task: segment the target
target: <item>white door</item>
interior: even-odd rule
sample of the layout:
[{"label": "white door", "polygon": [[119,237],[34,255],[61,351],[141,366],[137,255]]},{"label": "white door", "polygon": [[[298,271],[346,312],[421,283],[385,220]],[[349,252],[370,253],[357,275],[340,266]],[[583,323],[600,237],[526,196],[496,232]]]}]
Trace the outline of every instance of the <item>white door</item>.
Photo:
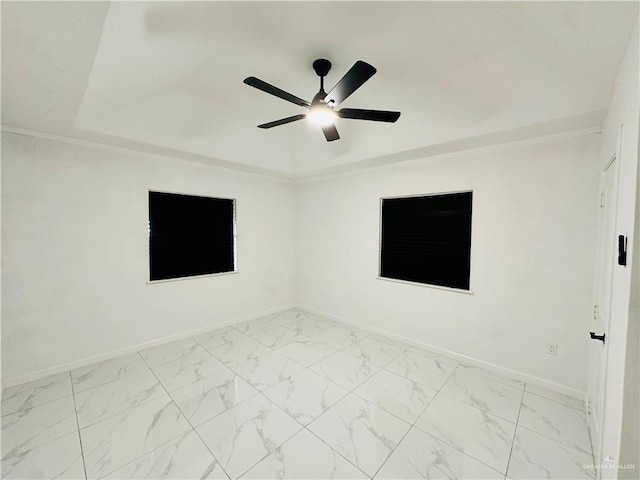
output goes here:
[{"label": "white door", "polygon": [[[592,330],[596,335],[607,335],[609,331],[609,325],[613,266],[616,258],[615,232],[614,228],[616,200],[617,161],[614,156],[605,168],[601,175],[601,190],[597,272],[595,290],[595,300]],[[602,450],[602,437],[606,397],[605,393],[606,389],[607,355],[608,344],[605,337],[605,342],[591,339],[590,352],[589,411],[592,416],[591,426],[596,430],[595,441],[593,446],[596,463],[602,463],[601,454]]]}]

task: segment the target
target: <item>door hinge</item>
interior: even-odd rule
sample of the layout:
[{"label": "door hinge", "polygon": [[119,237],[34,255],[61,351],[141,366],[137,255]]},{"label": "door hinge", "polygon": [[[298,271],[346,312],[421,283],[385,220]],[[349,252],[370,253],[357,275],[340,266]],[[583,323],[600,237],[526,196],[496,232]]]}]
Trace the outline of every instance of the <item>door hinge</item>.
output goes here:
[{"label": "door hinge", "polygon": [[599,315],[599,309],[598,305],[594,305],[593,310],[593,319],[597,319]]},{"label": "door hinge", "polygon": [[623,235],[618,235],[618,264],[622,266],[627,266],[627,238]]},{"label": "door hinge", "polygon": [[605,206],[606,200],[606,196],[605,192],[602,192],[600,198],[600,206],[601,208]]}]

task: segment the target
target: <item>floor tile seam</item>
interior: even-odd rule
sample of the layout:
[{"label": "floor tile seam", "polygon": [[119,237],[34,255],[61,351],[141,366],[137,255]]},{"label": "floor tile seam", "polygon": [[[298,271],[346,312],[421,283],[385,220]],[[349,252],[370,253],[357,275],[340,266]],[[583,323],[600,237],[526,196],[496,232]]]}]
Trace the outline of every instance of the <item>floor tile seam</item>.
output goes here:
[{"label": "floor tile seam", "polygon": [[[507,459],[507,465],[505,465],[505,472],[502,472],[496,468],[487,464],[486,462],[480,459],[461,449],[461,448],[446,440],[436,436],[436,435],[426,430],[419,425],[418,426],[417,421],[414,427],[422,432],[427,434],[431,436],[441,442],[447,445],[461,453],[479,462],[497,472],[502,475],[506,475],[507,468],[509,459]],[[514,434],[517,429],[517,425],[514,431]]]},{"label": "floor tile seam", "polygon": [[[262,334],[271,330],[273,330],[279,327],[282,328],[287,328],[283,326],[276,323],[273,323],[273,327],[267,328],[265,329],[250,335],[244,334],[252,338],[255,336]],[[290,329],[286,329],[289,331],[290,331]],[[239,332],[242,333],[244,332]]]},{"label": "floor tile seam", "polygon": [[75,394],[71,377],[71,371],[69,371],[69,378],[71,385],[72,396],[73,398],[74,410],[76,421],[77,432],[80,449],[80,452],[82,461],[84,476],[87,480],[87,472],[84,452],[81,434],[80,435],[80,430],[78,416],[77,407],[75,398]]},{"label": "floor tile seam", "polygon": [[[270,348],[274,351],[281,354],[286,356],[291,359],[299,363],[301,363],[300,361],[280,351],[282,349],[291,345],[295,343],[297,343],[297,341],[293,341],[293,342],[281,346],[276,348],[268,347],[266,348]],[[320,361],[332,355],[337,351],[336,347],[334,347],[324,342],[321,342],[316,340],[317,342],[329,347],[334,350],[326,356],[322,357],[318,360],[313,361],[313,363],[309,365],[311,365],[317,363],[317,361]],[[311,339],[314,340],[316,339]]]},{"label": "floor tile seam", "polygon": [[[166,365],[170,363],[177,362],[185,359],[188,356],[182,356],[183,351],[179,357],[152,366],[146,363],[148,368],[151,369],[158,368]],[[212,354],[206,349],[199,344],[195,344],[205,352],[210,355]],[[189,365],[197,363],[202,360],[197,361],[190,361],[185,365]],[[140,353],[144,351],[144,350],[137,352]],[[189,350],[188,348],[184,351]],[[142,355],[141,356],[143,359]]]},{"label": "floor tile seam", "polygon": [[[323,416],[327,414],[349,395],[352,394],[366,403],[380,409],[405,423],[410,425],[406,433],[405,431],[405,436],[411,428],[411,424],[405,420],[390,412],[375,403],[363,398],[354,391],[382,370],[380,369],[360,383],[356,385],[350,390],[340,385],[336,384],[345,390],[347,392],[326,410],[306,424],[302,426],[332,450],[346,460],[365,475],[368,478],[372,479],[376,475],[370,476],[362,470],[350,460],[348,459],[308,428],[308,426],[314,423]],[[318,373],[314,372],[329,381],[333,382],[329,379]],[[419,418],[424,411],[424,408],[423,411],[417,418]],[[384,464],[389,457],[386,458]],[[428,406],[428,403],[425,408]]]},{"label": "floor tile seam", "polygon": [[[177,403],[156,376],[157,381],[160,383],[165,392],[169,397],[171,401],[180,413],[183,416],[193,432],[196,434],[202,443],[212,456],[217,465],[219,465],[222,470],[226,476],[230,479],[231,478],[223,467],[222,465],[206,443],[202,438],[200,434],[192,424],[190,420],[184,413]],[[155,448],[150,450],[144,454],[136,458],[140,458],[156,448],[158,448],[163,445],[172,441],[180,436],[178,435],[167,442]],[[185,434],[189,432],[183,432],[181,435],[185,435]]]},{"label": "floor tile seam", "polygon": [[[399,442],[395,446],[378,469],[375,473],[371,478],[375,478],[375,477],[391,457],[395,451],[413,428],[417,428],[422,432],[423,430],[418,428],[416,424],[420,418],[424,415],[425,411],[438,395],[453,373],[453,370],[447,379],[436,392],[434,396],[416,417],[414,421],[410,423],[410,427],[409,428]],[[407,379],[411,381],[413,380]]]},{"label": "floor tile seam", "polygon": [[[253,395],[251,398],[257,397],[258,395],[262,395],[269,403],[273,405],[285,415],[291,419],[299,425],[300,429],[297,430],[290,436],[276,447],[269,451],[262,457],[248,468],[242,473],[235,478],[240,478],[247,473],[252,469],[258,464],[287,442],[296,435],[306,428],[305,425],[292,416],[275,402],[268,397],[263,391],[258,390],[256,395]],[[236,405],[225,411],[225,412],[230,410],[240,404],[245,402],[250,399],[246,399]],[[231,478],[227,473],[225,469],[225,473]],[[292,375],[286,378],[290,378]],[[275,384],[271,386],[278,385]],[[219,415],[223,413],[222,411]],[[209,419],[208,421],[213,419]]]},{"label": "floor tile seam", "polygon": [[[159,395],[148,398],[141,402],[118,411],[110,414],[96,421],[87,424],[80,427],[80,430],[84,430],[88,428],[96,425],[104,421],[109,420],[116,416],[127,412],[138,407],[145,405],[150,402],[158,400],[162,398],[161,391]],[[158,381],[156,376],[156,383],[153,387],[160,385],[166,393],[163,385]],[[174,400],[169,396],[172,401]]]},{"label": "floor tile seam", "polygon": [[[363,470],[330,445],[320,437],[311,430],[307,426],[312,423],[315,419],[307,425],[305,425],[303,429],[307,431],[317,439],[327,446],[330,450],[338,455],[346,461],[363,474],[367,478],[371,479],[374,478],[363,471]],[[325,411],[323,414],[327,412]]]},{"label": "floor tile seam", "polygon": [[387,368],[392,362],[390,362],[390,363],[386,365],[387,366],[380,368],[388,372],[399,376],[408,380],[419,384],[420,385],[430,389],[433,390],[439,391],[442,387],[447,382],[451,375],[447,376],[447,378],[443,383],[439,389],[434,388],[434,387],[423,382],[419,380],[414,379],[410,377],[394,371]]},{"label": "floor tile seam", "polygon": [[[103,383],[98,384],[81,390],[76,390],[75,387],[77,387],[73,380],[73,370],[71,370],[71,382],[73,387],[74,385],[74,391],[76,395],[88,390],[99,387],[121,380],[130,376],[134,375],[136,372],[127,373],[116,378]],[[138,358],[142,360],[145,368],[150,371],[151,369],[142,358],[139,351],[137,351],[130,354],[112,358],[111,360],[115,360],[126,356],[136,354]],[[97,362],[96,364],[104,363],[102,362]]]},{"label": "floor tile seam", "polygon": [[[206,423],[216,418],[226,412],[251,399],[255,398],[258,394],[262,394],[267,400],[277,406],[271,399],[264,394],[264,390],[268,390],[268,389],[297,374],[308,368],[303,366],[304,368],[290,375],[284,379],[277,382],[269,386],[263,390],[260,390],[251,383],[232,368],[225,364],[224,364],[226,368],[233,372],[237,377],[241,379],[257,392],[247,398],[241,401],[229,408],[222,411],[210,418],[198,424],[193,427],[194,429],[201,426]],[[169,395],[174,402],[182,414],[186,417],[190,424],[191,423],[177,403],[169,393]],[[289,417],[291,416],[287,414]]]},{"label": "floor tile seam", "polygon": [[[283,411],[287,416],[297,422],[302,428],[299,429],[276,447],[271,450],[239,475],[236,478],[240,479],[244,475],[265,459],[275,451],[281,447],[304,429],[304,426],[302,425],[285,412]],[[278,406],[267,397],[265,396],[269,402],[273,403],[277,407],[281,410],[279,406]],[[228,477],[231,478],[231,476]]]},{"label": "floor tile seam", "polygon": [[[528,391],[525,390],[525,393],[536,396],[563,406],[576,410],[584,415],[585,402],[579,407],[571,405],[569,405],[560,401],[559,400],[548,397],[541,394]],[[574,397],[570,397],[568,398],[572,398]]]},{"label": "floor tile seam", "polygon": [[[540,399],[545,400],[551,403],[553,407],[558,407],[562,408],[569,409],[570,412],[574,412],[575,414],[572,418],[578,418],[588,430],[588,418],[586,414],[582,411],[568,406],[551,400],[544,397],[539,397],[541,396],[533,395]],[[528,393],[526,391],[523,397],[522,405],[526,405],[527,401],[526,403],[524,396]],[[533,410],[538,414],[539,410]]]},{"label": "floor tile seam", "polygon": [[[522,387],[517,386],[496,380],[496,379],[481,375],[472,371],[463,372],[472,375],[473,377],[482,379],[486,381],[499,384],[499,385],[508,387],[523,393],[525,392],[526,383],[523,382]],[[458,363],[455,370],[458,370],[458,368],[464,364]]]},{"label": "floor tile seam", "polygon": [[[360,399],[378,408],[400,420],[406,423],[413,425],[410,421],[403,418],[396,414],[397,413],[392,412],[383,406],[369,399],[364,397],[360,394],[355,391],[361,387],[369,380],[374,376],[370,377],[364,382],[357,387],[352,391],[347,394],[352,393]],[[427,402],[423,408],[420,411],[416,419],[420,417],[424,411],[431,402],[432,400]]]},{"label": "floor tile seam", "polygon": [[[74,395],[77,396],[98,388],[104,387],[112,384],[129,378],[135,375],[135,371],[134,373],[126,375],[100,385],[93,386],[89,388],[76,392],[74,390]],[[148,368],[149,372],[149,373],[153,373],[150,368]]]},{"label": "floor tile seam", "polygon": [[[506,477],[508,469],[508,465],[510,458],[511,450],[510,450],[509,458],[507,460],[507,464],[505,467],[505,472],[501,472],[494,467],[490,466],[485,462],[465,452],[456,446],[451,444],[444,440],[439,438],[423,429],[418,425],[414,425],[419,431],[426,433],[451,447],[465,455],[479,462]],[[435,399],[438,395],[442,393],[441,391],[449,380],[454,374],[457,367],[451,373],[442,385],[438,392],[434,398],[430,403],[431,404]],[[515,426],[514,431],[514,438],[517,430],[518,424],[504,420]],[[424,411],[423,414],[417,419],[415,423],[417,423],[421,416],[424,415]],[[511,449],[513,448],[513,438],[511,444]],[[444,394],[442,394],[448,398],[452,398]],[[478,410],[482,411],[476,407],[472,407]],[[522,394],[524,397],[524,389]]]},{"label": "floor tile seam", "polygon": [[[331,354],[315,363],[310,365],[310,367],[329,357],[333,356],[339,352],[343,352],[349,356],[358,360],[362,360],[362,357],[357,356],[351,353],[346,351],[346,349],[359,342],[355,342],[341,349],[339,349]],[[372,365],[381,369],[386,368],[383,366],[379,365],[381,364],[370,361]],[[394,357],[394,358],[385,364],[386,367],[388,365],[398,357]],[[400,356],[403,352],[397,355]]]},{"label": "floor tile seam", "polygon": [[[481,375],[473,372],[466,372],[475,376],[498,383],[505,386],[524,391],[526,382],[520,380],[512,379],[517,382],[522,382],[522,387],[517,384],[509,383],[509,380],[499,380],[494,377],[486,376]],[[464,367],[481,368],[483,367],[475,367],[474,365],[466,364],[458,362],[459,365]],[[487,369],[488,372],[493,373],[493,371]]]},{"label": "floor tile seam", "polygon": [[[253,320],[249,320],[246,322],[238,322],[228,326],[232,328],[237,332],[247,336],[248,337],[250,337],[254,335],[257,335],[267,330],[271,330],[271,328],[264,328],[261,330],[257,332],[250,334],[239,329],[238,327],[241,323],[245,323],[260,320],[267,317],[259,317],[261,318],[256,318]],[[268,320],[268,322],[272,324],[275,328],[279,325],[272,320]]]},{"label": "floor tile seam", "polygon": [[[163,447],[169,444],[177,439],[186,435],[191,432],[193,428],[173,437],[169,439],[161,444],[154,447],[146,451],[137,457],[102,474],[96,477],[91,477],[91,480],[96,479],[102,479],[113,473],[118,470],[132,463],[137,461],[150,453],[155,450]],[[89,477],[86,478],[89,479]]]},{"label": "floor tile seam", "polygon": [[[488,409],[483,409],[475,405],[474,405],[467,401],[453,396],[444,392],[440,392],[441,395],[449,399],[457,401],[466,405],[472,407],[493,417],[507,422],[512,424],[517,425],[517,416],[515,420],[511,420],[495,413]],[[519,411],[521,403],[520,401],[518,409],[518,417],[519,415]]]},{"label": "floor tile seam", "polygon": [[187,384],[171,390],[167,387],[163,381],[159,381],[165,389],[170,395],[184,389],[189,388],[198,383],[211,379],[216,376],[222,373],[226,370],[230,370],[236,375],[231,369],[221,362],[222,368],[218,368],[212,373],[206,375],[206,376],[199,378]]},{"label": "floor tile seam", "polygon": [[[36,383],[44,380],[51,377],[62,377],[66,374],[71,382],[70,374],[72,370],[67,370],[46,377],[34,380],[28,381],[22,383],[7,387],[2,388],[1,391],[2,392],[1,397],[2,398],[1,403],[5,403],[15,397],[13,396],[8,397],[10,398],[6,398],[7,392],[14,390],[18,393],[20,393],[20,389],[24,388],[25,385],[32,383]],[[45,391],[48,387],[42,385],[38,387],[33,387],[30,389],[34,390],[45,387]],[[67,394],[63,396],[68,396]]]},{"label": "floor tile seam", "polygon": [[21,408],[17,410],[7,413],[2,412],[0,418],[3,418],[23,412],[28,412],[35,408],[37,408],[49,404],[53,402],[59,401],[73,396],[73,392],[66,395],[56,398],[52,400],[48,400],[38,404],[28,407],[24,410]]},{"label": "floor tile seam", "polygon": [[248,385],[256,391],[241,401],[229,407],[202,421],[197,423],[193,423],[191,419],[187,415],[180,407],[172,397],[172,401],[176,404],[176,406],[181,413],[193,427],[195,429],[196,429],[209,422],[217,418],[227,412],[240,405],[253,399],[258,396],[261,392],[254,387],[243,379]]},{"label": "floor tile seam", "polygon": [[[562,445],[568,447],[573,450],[577,450],[586,454],[593,456],[593,452],[586,451],[578,445],[559,440],[556,438],[552,438],[545,434],[531,428],[525,425],[519,423],[516,427],[522,428],[527,431],[534,433],[556,444]],[[589,440],[589,449],[592,449],[591,443]]]},{"label": "floor tile seam", "polygon": [[507,463],[505,474],[505,479],[508,474],[509,468],[511,461],[513,450],[515,443],[515,438],[518,432],[519,424],[519,419],[522,408],[523,401],[526,388],[526,384],[523,390],[521,398],[520,404],[516,421],[516,428],[514,429],[514,433]]}]

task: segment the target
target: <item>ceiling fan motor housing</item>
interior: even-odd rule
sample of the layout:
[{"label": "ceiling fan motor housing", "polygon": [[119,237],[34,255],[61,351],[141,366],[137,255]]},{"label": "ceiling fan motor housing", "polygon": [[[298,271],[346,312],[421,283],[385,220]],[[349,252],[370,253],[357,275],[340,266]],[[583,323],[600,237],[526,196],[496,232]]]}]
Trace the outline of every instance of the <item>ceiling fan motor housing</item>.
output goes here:
[{"label": "ceiling fan motor housing", "polygon": [[326,59],[316,59],[312,65],[314,70],[318,76],[323,77],[327,75],[330,70],[332,65],[330,61]]}]

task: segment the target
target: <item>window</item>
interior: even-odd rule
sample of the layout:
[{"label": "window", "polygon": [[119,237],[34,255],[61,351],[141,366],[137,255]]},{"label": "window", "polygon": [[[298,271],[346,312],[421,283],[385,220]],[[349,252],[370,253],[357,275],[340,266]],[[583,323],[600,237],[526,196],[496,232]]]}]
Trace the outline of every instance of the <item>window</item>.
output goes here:
[{"label": "window", "polygon": [[149,191],[149,234],[150,280],[162,280],[235,271],[235,200],[229,199],[202,197]]},{"label": "window", "polygon": [[381,243],[380,276],[388,278],[460,289],[469,290],[471,234],[472,192],[456,193],[398,198],[386,198],[381,200]]}]

